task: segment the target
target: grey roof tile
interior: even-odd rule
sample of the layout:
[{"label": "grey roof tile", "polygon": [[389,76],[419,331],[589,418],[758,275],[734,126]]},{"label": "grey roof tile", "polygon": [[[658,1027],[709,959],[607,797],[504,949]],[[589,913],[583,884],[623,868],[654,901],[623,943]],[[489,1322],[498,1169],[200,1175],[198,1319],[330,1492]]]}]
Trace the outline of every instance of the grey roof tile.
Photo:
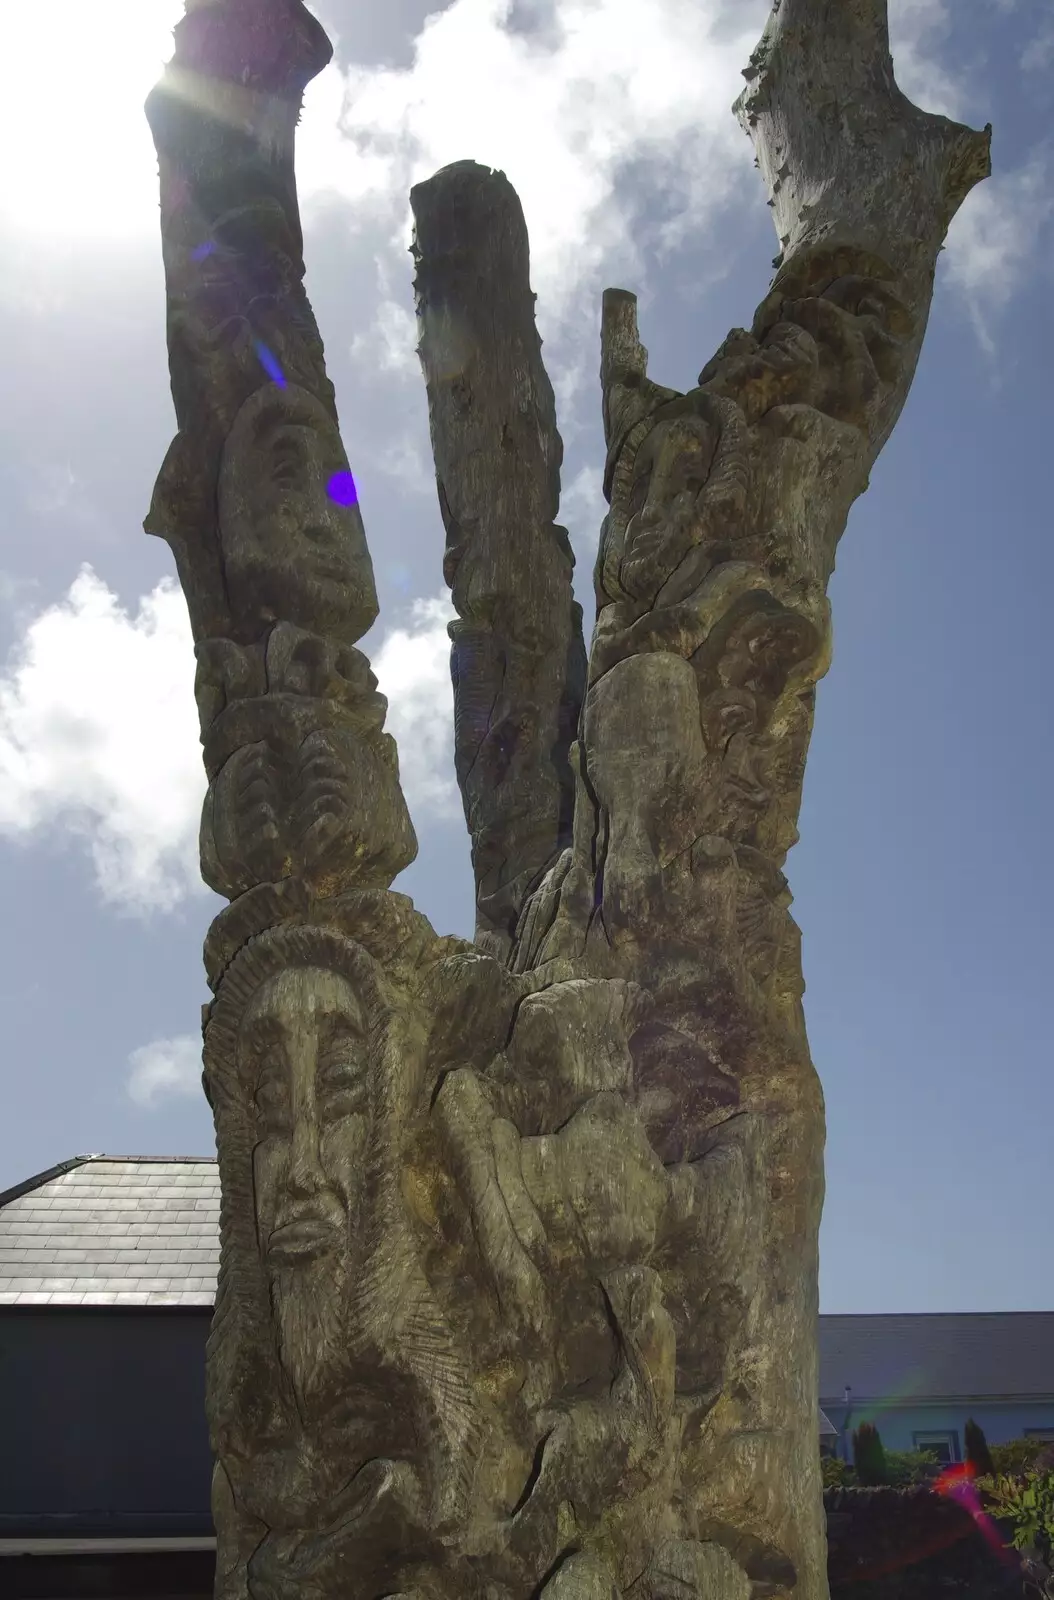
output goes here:
[{"label": "grey roof tile", "polygon": [[215,1159],[160,1160],[145,1158],[91,1157],[44,1174],[19,1193],[20,1187],[0,1198],[0,1304],[189,1304],[209,1307],[214,1296],[218,1261],[219,1184]]},{"label": "grey roof tile", "polygon": [[900,1395],[907,1403],[916,1398],[1054,1397],[1054,1313],[1046,1312],[934,1313],[820,1316],[820,1401],[824,1407],[843,1404],[846,1385],[855,1404]]}]

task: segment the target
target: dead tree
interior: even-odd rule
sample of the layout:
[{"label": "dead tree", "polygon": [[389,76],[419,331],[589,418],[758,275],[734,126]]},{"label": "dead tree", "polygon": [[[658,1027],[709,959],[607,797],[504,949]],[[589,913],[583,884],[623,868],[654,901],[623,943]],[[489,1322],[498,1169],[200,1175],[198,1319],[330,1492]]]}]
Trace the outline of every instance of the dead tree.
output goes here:
[{"label": "dead tree", "polygon": [[827,584],[848,513],[904,403],[923,338],[937,255],[953,212],[988,167],[988,137],[915,109],[894,85],[883,0],[776,0],[737,108],[768,184],[781,248],[774,281],[749,330],[734,329],[686,395],[649,379],[632,294],[604,294],[601,357],[608,503],[595,574],[598,616],[587,669],[566,534],[557,524],[561,445],[534,322],[524,218],[504,176],[461,162],[414,190],[418,311],[451,589],[456,757],[477,874],[477,943],[439,937],[390,882],[417,849],[375,680],[356,644],[377,614],[370,557],[303,276],[292,147],[304,86],[329,60],[328,40],[299,0],[204,0],[177,27],[175,56],[147,105],[159,156],[172,386],[178,424],[146,525],[172,545],[193,622],[207,790],[200,837],[204,879],[230,901],[206,938],[205,1087],[214,1110],[222,1187],[221,1273],[208,1361],[220,1596],[225,1600],[528,1600],[822,1598],[826,1585],[817,1431],[817,1235],[823,1192],[823,1101],[805,1037],[800,949],[782,864],[794,840],[816,683],[829,662]]}]

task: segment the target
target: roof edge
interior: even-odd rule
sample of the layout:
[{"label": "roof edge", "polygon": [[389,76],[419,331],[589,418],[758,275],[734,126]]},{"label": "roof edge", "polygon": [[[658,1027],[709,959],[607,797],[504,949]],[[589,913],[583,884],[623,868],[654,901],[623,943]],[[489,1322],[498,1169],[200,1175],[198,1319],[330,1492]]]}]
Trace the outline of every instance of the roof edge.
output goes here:
[{"label": "roof edge", "polygon": [[882,1320],[951,1319],[998,1317],[1054,1316],[1054,1308],[1042,1309],[1028,1309],[936,1311],[889,1311],[862,1313],[846,1313],[818,1312],[820,1322],[846,1321],[853,1320],[861,1322]]},{"label": "roof edge", "polygon": [[200,1155],[128,1154],[116,1154],[108,1152],[98,1152],[85,1159],[122,1163],[193,1164],[219,1164],[216,1153]]},{"label": "roof edge", "polygon": [[[1007,1392],[964,1394],[922,1394],[908,1397],[898,1402],[889,1400],[888,1396],[851,1393],[849,1409],[853,1411],[880,1406],[889,1412],[981,1404],[1046,1405],[1054,1404],[1054,1391],[1048,1390],[1022,1392]],[[846,1404],[845,1397],[820,1396],[821,1407],[833,1410],[844,1409]]]},{"label": "roof edge", "polygon": [[90,1161],[98,1158],[97,1154],[90,1153],[76,1156],[42,1171],[0,1192],[0,1208],[49,1182]]}]

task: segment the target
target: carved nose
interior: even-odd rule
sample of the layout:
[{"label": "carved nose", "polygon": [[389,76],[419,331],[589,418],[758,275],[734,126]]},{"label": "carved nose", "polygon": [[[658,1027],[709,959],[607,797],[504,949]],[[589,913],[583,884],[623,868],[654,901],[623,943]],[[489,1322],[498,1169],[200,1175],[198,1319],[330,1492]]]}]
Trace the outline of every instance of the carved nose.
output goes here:
[{"label": "carved nose", "polygon": [[318,1194],[323,1185],[323,1176],[319,1159],[317,1129],[303,1119],[295,1125],[290,1162],[287,1177],[287,1185],[290,1193],[298,1198],[311,1198]]}]

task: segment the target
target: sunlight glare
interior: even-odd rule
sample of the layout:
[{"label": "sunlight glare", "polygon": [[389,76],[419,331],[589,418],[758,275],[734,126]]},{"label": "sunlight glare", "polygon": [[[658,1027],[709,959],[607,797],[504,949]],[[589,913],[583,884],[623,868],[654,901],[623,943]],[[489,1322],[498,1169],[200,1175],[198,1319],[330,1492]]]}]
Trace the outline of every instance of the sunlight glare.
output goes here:
[{"label": "sunlight glare", "polygon": [[113,239],[157,229],[157,165],[142,105],[172,50],[172,29],[183,13],[183,0],[40,0],[33,6],[0,5],[0,58],[6,65],[0,103],[0,136],[10,157],[0,195],[0,222],[15,233],[46,239]]}]

